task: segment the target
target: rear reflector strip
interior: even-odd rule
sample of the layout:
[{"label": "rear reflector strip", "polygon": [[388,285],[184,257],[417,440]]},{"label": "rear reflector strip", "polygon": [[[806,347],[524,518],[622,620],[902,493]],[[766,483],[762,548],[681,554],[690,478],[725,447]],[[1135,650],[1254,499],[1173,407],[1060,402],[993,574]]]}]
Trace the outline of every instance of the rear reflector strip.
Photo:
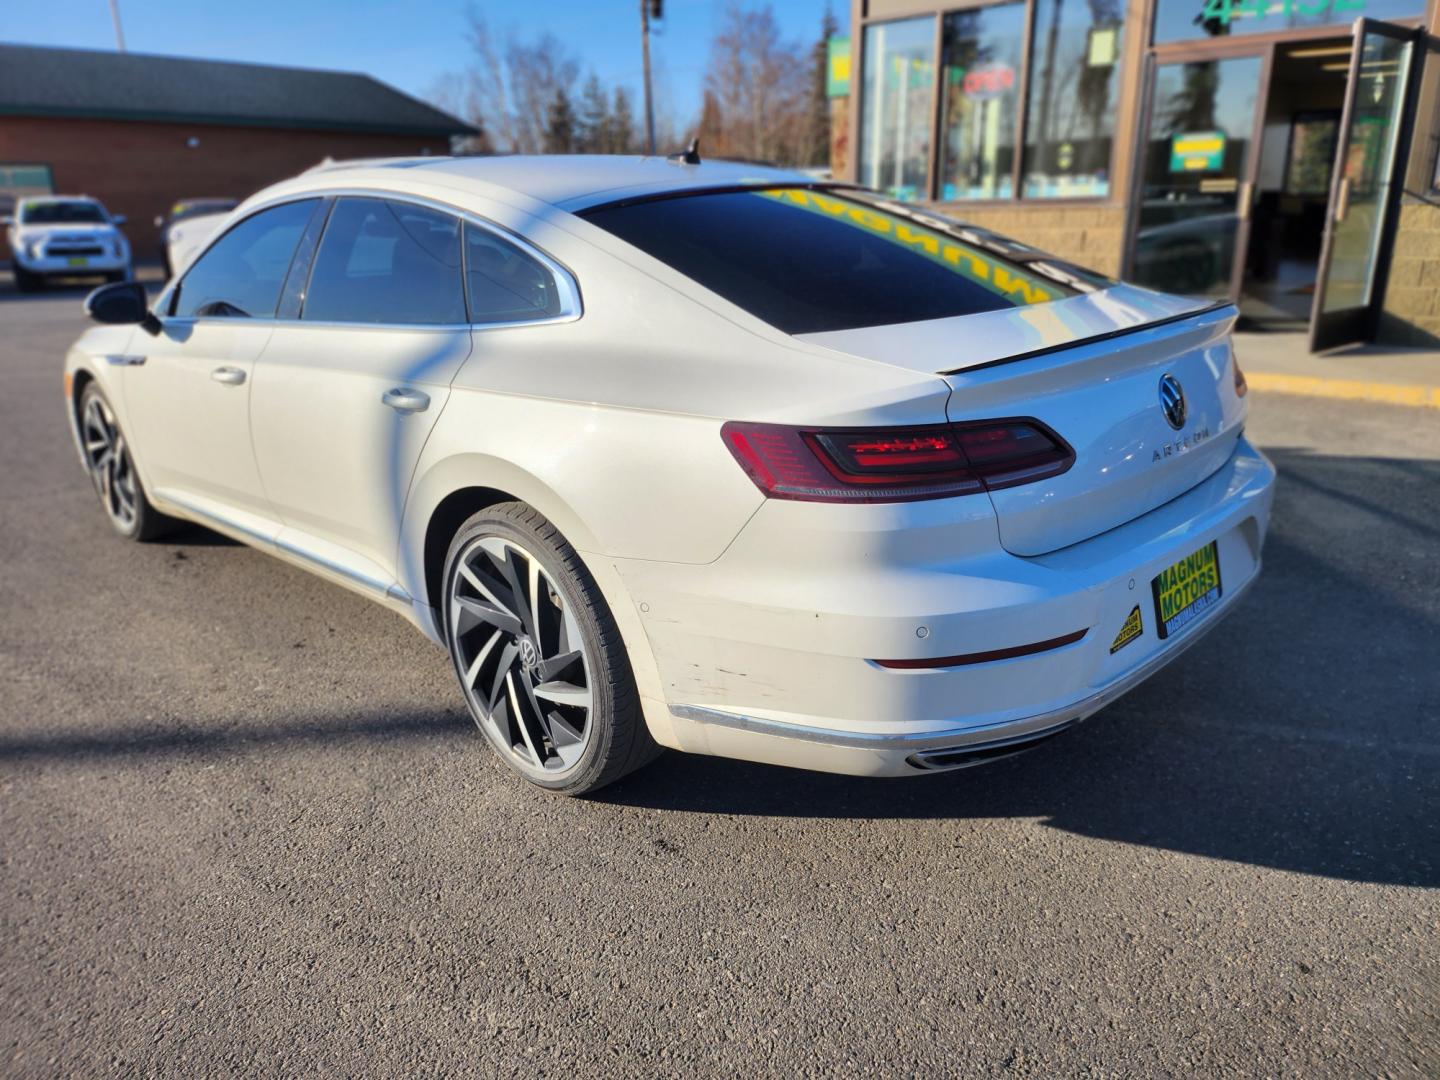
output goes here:
[{"label": "rear reflector strip", "polygon": [[977,664],[1037,654],[1056,649],[1077,642],[1086,636],[1088,629],[1083,629],[1076,632],[1037,643],[989,651],[945,657],[891,660],[875,660],[874,663],[886,668],[907,670],[944,668]]}]

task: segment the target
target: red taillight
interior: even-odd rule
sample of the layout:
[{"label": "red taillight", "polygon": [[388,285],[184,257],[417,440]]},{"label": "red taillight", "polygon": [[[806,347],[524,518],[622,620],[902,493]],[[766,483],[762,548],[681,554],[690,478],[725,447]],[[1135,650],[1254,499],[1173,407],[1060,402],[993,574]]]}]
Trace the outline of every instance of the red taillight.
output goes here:
[{"label": "red taillight", "polygon": [[721,436],[749,476],[770,497],[821,502],[887,502],[948,497],[1029,482],[1066,471],[1074,459],[1069,447],[1036,420],[989,421],[892,429],[817,430],[767,424],[725,423]]}]

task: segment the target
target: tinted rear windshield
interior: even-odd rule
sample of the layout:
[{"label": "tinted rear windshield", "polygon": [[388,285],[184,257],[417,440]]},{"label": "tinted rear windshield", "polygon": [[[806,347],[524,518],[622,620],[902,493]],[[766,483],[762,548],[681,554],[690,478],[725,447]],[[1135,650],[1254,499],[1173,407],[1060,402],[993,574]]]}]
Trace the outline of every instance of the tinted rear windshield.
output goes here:
[{"label": "tinted rear windshield", "polygon": [[611,204],[584,211],[581,215],[784,332],[798,334],[927,320],[1047,302],[1096,287],[1095,279],[1003,241],[990,242],[978,231],[926,220],[856,194],[801,188],[775,188],[740,191],[707,192]]},{"label": "tinted rear windshield", "polygon": [[94,203],[79,201],[74,202],[31,202],[22,204],[20,219],[22,223],[31,224],[97,223],[102,223],[106,220],[99,207]]}]

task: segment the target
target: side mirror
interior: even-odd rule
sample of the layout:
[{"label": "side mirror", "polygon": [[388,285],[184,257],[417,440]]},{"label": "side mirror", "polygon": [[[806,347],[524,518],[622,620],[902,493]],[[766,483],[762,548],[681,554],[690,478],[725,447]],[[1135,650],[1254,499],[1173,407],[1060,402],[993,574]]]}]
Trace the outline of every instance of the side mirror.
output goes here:
[{"label": "side mirror", "polygon": [[85,311],[88,317],[99,323],[105,324],[138,325],[153,336],[160,331],[160,322],[149,310],[147,293],[141,282],[123,281],[102,286],[91,292],[85,300]]},{"label": "side mirror", "polygon": [[111,216],[112,223],[118,227],[127,223],[127,216],[123,214],[115,214]]},{"label": "side mirror", "polygon": [[156,215],[153,220],[154,227],[158,229],[163,228],[165,220],[163,215]]}]

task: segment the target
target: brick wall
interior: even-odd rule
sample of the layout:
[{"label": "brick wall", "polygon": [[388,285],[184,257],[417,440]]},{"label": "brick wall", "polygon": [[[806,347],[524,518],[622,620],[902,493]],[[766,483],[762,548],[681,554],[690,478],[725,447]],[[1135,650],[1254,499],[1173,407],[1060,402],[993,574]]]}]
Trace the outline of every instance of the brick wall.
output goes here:
[{"label": "brick wall", "polygon": [[968,222],[1030,245],[1080,266],[1118,277],[1122,261],[1125,212],[1119,207],[1051,206],[1032,203],[1028,204],[976,208],[975,204],[942,204],[936,208],[951,217]]},{"label": "brick wall", "polygon": [[[124,229],[138,260],[158,258],[158,237],[152,219],[165,213],[175,201],[189,197],[244,197],[267,185],[295,174],[325,159],[449,153],[447,138],[161,123],[19,117],[0,117],[0,161],[44,163],[52,167],[57,194],[88,194],[101,200],[112,213],[125,214],[129,220]],[[9,252],[0,235],[0,259],[9,259]],[[187,142],[194,137],[199,144],[192,148]]]},{"label": "brick wall", "polygon": [[1440,206],[1407,197],[1401,210],[1378,335],[1380,342],[1433,347],[1440,344]]}]

